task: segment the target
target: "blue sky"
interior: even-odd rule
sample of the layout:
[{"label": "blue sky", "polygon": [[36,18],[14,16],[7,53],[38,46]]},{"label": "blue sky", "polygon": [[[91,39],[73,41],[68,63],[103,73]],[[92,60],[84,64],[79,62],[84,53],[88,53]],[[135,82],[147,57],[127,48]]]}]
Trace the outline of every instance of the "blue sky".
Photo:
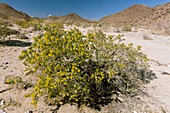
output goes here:
[{"label": "blue sky", "polygon": [[13,7],[13,8],[23,12],[26,13],[31,16],[42,17],[46,17],[49,15],[54,15],[58,16],[61,15],[66,15],[70,13],[75,13],[81,16],[82,17],[93,20],[97,20],[105,16],[113,14],[131,6],[135,4],[143,4],[151,7],[156,6],[156,5],[165,3],[170,2],[170,0],[0,0],[0,2],[3,2],[8,4]]}]

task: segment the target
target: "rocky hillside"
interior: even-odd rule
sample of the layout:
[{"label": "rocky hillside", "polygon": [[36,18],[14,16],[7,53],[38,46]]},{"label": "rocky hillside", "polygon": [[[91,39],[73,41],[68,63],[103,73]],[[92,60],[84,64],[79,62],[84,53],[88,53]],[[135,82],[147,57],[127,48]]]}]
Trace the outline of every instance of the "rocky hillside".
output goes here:
[{"label": "rocky hillside", "polygon": [[115,25],[133,24],[134,23],[137,21],[142,19],[150,15],[154,12],[154,9],[150,7],[142,5],[135,4],[137,5],[134,5],[122,11],[112,15],[104,17],[98,21],[103,22]]},{"label": "rocky hillside", "polygon": [[141,26],[146,26],[151,29],[159,30],[163,30],[168,33],[170,30],[170,1],[169,3],[157,6],[152,9],[156,10],[150,15],[146,17],[145,17],[137,22],[136,25],[140,26],[143,25]]},{"label": "rocky hillside", "polygon": [[169,3],[158,5],[154,7],[154,9],[159,10],[164,9],[164,7],[167,7],[170,3],[169,1]]},{"label": "rocky hillside", "polygon": [[98,21],[111,24],[117,27],[118,26],[133,25],[133,26],[142,27],[140,26],[145,27],[152,30],[154,33],[159,34],[166,34],[170,35],[170,2],[168,3],[156,6],[152,8],[147,6],[141,5],[135,5],[128,8],[122,11],[112,15],[104,17]]},{"label": "rocky hillside", "polygon": [[92,21],[85,19],[74,13],[70,13],[72,14],[69,14],[65,16],[51,16],[47,18],[43,19],[47,22],[53,21],[54,23],[54,21],[59,22],[73,23],[87,23]]},{"label": "rocky hillside", "polygon": [[16,10],[10,6],[4,3],[0,3],[0,18],[5,19],[16,19],[14,20],[18,19],[27,20],[31,18],[31,17],[26,14]]}]

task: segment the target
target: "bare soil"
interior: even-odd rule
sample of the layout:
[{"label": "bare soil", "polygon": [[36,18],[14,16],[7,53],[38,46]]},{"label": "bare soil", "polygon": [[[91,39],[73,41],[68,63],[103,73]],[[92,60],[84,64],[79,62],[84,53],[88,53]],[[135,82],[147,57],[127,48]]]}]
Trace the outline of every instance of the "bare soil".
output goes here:
[{"label": "bare soil", "polygon": [[[76,105],[69,105],[67,104],[61,107],[56,113],[170,113],[170,98],[170,85],[169,87],[170,79],[170,40],[170,36],[163,36],[150,34],[149,32],[143,31],[139,31],[137,32],[133,32],[123,33],[127,43],[133,43],[134,46],[141,45],[142,47],[142,52],[146,54],[151,60],[149,63],[150,64],[150,68],[156,75],[157,79],[155,79],[141,88],[143,93],[133,97],[127,96],[128,97],[123,96],[121,102],[117,102],[113,101],[108,105],[102,107],[101,111],[94,110],[90,108],[83,107],[78,110]],[[0,45],[0,103],[0,110],[4,110],[8,113],[24,113],[27,111],[33,111],[33,113],[52,113],[55,108],[54,106],[47,106],[41,98],[41,100],[36,108],[31,104],[31,97],[25,97],[25,95],[30,93],[34,88],[23,89],[17,88],[20,86],[13,86],[4,84],[4,78],[8,75],[17,76],[21,77],[23,81],[31,82],[35,82],[34,77],[32,76],[26,76],[24,73],[25,66],[21,63],[23,62],[18,59],[18,57],[21,53],[21,51],[28,48],[28,42],[32,42],[32,36],[30,39],[25,40],[21,40],[15,39],[12,43],[16,43],[13,45]],[[147,40],[142,37],[146,33],[150,40]],[[87,33],[88,29],[79,28],[85,33]],[[119,33],[110,32],[106,34],[117,35]],[[11,89],[4,91],[3,90],[10,87]],[[6,101],[4,105],[1,100]],[[29,35],[33,36],[32,34]]]}]

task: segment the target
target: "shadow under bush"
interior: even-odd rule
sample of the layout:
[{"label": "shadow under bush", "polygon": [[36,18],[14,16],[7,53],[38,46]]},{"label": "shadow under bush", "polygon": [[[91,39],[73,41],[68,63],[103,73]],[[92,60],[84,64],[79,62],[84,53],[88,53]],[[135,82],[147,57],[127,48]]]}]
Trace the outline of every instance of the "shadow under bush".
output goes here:
[{"label": "shadow under bush", "polygon": [[26,42],[18,40],[7,40],[5,41],[0,41],[0,45],[9,46],[15,46],[24,47],[31,46],[32,43],[30,42]]},{"label": "shadow under bush", "polygon": [[[143,81],[141,76],[145,77],[147,73],[141,72],[141,70],[148,71],[148,63],[147,65],[148,58],[144,54],[140,52],[141,46],[133,47],[133,44],[129,44],[127,45],[123,43],[123,40],[121,34],[115,37],[111,36],[106,37],[106,36],[103,32],[99,31],[94,34],[90,34],[84,35],[80,31],[76,29],[72,29],[68,31],[65,31],[61,29],[50,29],[48,25],[48,31],[44,35],[40,36],[34,38],[34,42],[28,49],[23,51],[19,58],[24,61],[24,63],[27,67],[26,71],[28,71],[30,75],[34,74],[37,80],[37,82],[34,88],[34,92],[32,94],[33,101],[31,102],[36,106],[39,98],[44,97],[45,101],[48,105],[55,105],[59,108],[62,104],[68,103],[72,104],[77,103],[79,108],[84,105],[90,107],[100,110],[102,106],[106,105],[112,101],[111,97],[113,93],[120,93],[124,94],[131,93],[133,89],[137,89]],[[56,24],[55,28],[58,26]]]}]

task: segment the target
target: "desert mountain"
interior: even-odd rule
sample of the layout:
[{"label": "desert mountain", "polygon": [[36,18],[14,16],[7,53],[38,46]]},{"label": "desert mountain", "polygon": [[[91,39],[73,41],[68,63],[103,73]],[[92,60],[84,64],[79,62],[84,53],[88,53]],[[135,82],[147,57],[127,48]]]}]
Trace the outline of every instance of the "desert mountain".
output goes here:
[{"label": "desert mountain", "polygon": [[[31,17],[28,15],[20,11],[15,10],[15,9],[8,5],[4,3],[0,3],[0,18],[3,19],[12,19],[13,21],[13,19],[17,20],[15,19],[20,20],[29,20]],[[74,13],[69,14],[64,16],[52,16],[45,18],[44,19],[45,22],[57,22],[72,23],[86,23],[95,22],[97,21],[93,21],[86,19],[85,19]]]},{"label": "desert mountain", "polygon": [[159,5],[152,8],[147,6],[141,5],[135,5],[128,8],[122,11],[112,15],[104,17],[98,21],[102,22],[107,23],[118,26],[126,25],[126,24],[130,25],[139,26],[137,27],[143,26],[148,28],[152,30],[155,30],[161,32],[165,32],[162,34],[170,34],[170,2],[168,3]]},{"label": "desert mountain", "polygon": [[0,18],[7,19],[16,19],[14,20],[19,19],[26,20],[31,19],[29,18],[31,17],[26,14],[16,10],[10,6],[4,3],[0,3]]},{"label": "desert mountain", "polygon": [[169,1],[169,3],[158,5],[154,7],[154,9],[159,10],[164,9],[162,8],[167,7],[170,3]]},{"label": "desert mountain", "polygon": [[56,21],[54,22],[60,22],[73,23],[87,23],[92,21],[85,19],[74,13],[72,13],[64,16],[51,16],[44,19],[44,20],[49,22],[50,21],[54,21],[52,22]]},{"label": "desert mountain", "polygon": [[139,20],[141,20],[141,19],[150,15],[154,12],[154,8],[149,7],[147,6],[141,5],[135,4],[137,5],[134,5],[122,11],[112,15],[104,17],[101,19],[99,21],[115,25],[133,24],[134,23]]},{"label": "desert mountain", "polygon": [[137,22],[136,25],[140,25],[147,26],[147,27],[161,30],[165,29],[169,31],[170,31],[170,1],[169,3],[160,5],[155,7],[154,8],[155,11],[150,15],[146,17],[145,17]]}]

